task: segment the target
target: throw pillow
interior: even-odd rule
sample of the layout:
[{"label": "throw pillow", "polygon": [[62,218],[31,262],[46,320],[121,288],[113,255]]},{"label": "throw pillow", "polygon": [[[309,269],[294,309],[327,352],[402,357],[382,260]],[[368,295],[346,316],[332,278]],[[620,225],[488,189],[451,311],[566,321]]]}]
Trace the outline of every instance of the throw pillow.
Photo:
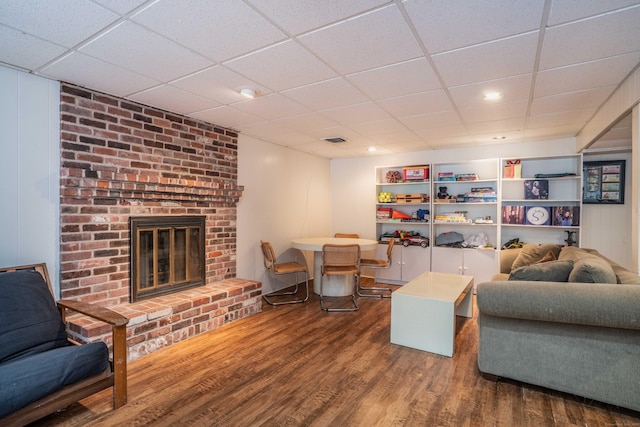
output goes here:
[{"label": "throw pillow", "polygon": [[553,252],[551,251],[549,251],[544,257],[537,262],[538,263],[543,263],[556,260],[557,259]]},{"label": "throw pillow", "polygon": [[604,283],[617,284],[617,278],[611,266],[603,259],[596,257],[589,257],[575,262],[574,266],[568,279],[569,282],[590,283]]},{"label": "throw pillow", "polygon": [[548,244],[538,245],[528,244],[523,246],[518,257],[513,261],[512,270],[525,266],[531,265],[541,260],[548,252],[552,252],[556,258],[559,255],[561,247],[555,244]]},{"label": "throw pillow", "polygon": [[562,282],[567,282],[574,266],[574,262],[570,260],[560,261],[551,261],[520,267],[512,271],[508,280],[513,281],[539,281]]}]

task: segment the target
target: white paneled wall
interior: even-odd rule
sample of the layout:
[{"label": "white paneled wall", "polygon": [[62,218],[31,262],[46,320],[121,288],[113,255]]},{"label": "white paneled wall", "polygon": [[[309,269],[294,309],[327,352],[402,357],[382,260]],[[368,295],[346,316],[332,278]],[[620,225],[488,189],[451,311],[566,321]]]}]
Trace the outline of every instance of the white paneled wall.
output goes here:
[{"label": "white paneled wall", "polygon": [[331,231],[331,214],[330,161],[326,159],[299,152],[240,134],[238,154],[239,158],[238,184],[244,186],[244,191],[238,206],[237,235],[237,277],[262,281],[265,294],[284,287],[282,282],[276,281],[265,273],[262,254],[259,244],[260,240],[271,241],[279,261],[295,260],[305,263],[305,256],[309,269],[313,270],[313,253],[304,254],[291,248],[291,239],[302,237],[327,236]]},{"label": "white paneled wall", "polygon": [[59,133],[59,83],[0,66],[0,198],[3,204],[0,216],[0,234],[2,241],[0,248],[0,265],[6,266],[46,262],[57,293],[59,288],[58,268],[59,262]]}]

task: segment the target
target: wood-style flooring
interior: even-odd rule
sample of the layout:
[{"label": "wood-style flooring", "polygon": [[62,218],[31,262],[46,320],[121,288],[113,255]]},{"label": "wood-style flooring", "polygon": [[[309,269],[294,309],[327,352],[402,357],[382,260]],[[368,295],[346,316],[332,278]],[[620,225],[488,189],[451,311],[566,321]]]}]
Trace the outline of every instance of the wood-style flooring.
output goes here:
[{"label": "wood-style flooring", "polygon": [[97,394],[39,421],[34,425],[87,426],[453,426],[624,426],[640,425],[640,413],[630,411],[569,395],[507,380],[491,381],[482,377],[477,369],[477,311],[471,319],[458,318],[455,356],[451,358],[390,344],[390,300],[359,298],[360,311],[348,313],[328,313],[320,311],[318,298],[314,295],[307,303],[274,307],[264,304],[263,312],[161,350],[130,363],[128,369],[128,404],[114,412],[109,406],[109,390]]}]

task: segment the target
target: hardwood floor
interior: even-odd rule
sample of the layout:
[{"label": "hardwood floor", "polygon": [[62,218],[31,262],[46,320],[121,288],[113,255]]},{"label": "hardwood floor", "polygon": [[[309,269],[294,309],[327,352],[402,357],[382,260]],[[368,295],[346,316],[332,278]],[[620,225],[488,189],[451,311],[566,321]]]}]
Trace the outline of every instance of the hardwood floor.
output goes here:
[{"label": "hardwood floor", "polygon": [[113,412],[109,405],[109,391],[99,393],[33,425],[87,426],[396,426],[569,426],[621,426],[640,425],[640,414],[572,396],[506,380],[490,381],[483,378],[477,370],[477,324],[475,314],[472,319],[459,318],[455,356],[451,358],[390,344],[390,300],[359,299],[360,311],[351,313],[326,313],[321,311],[315,294],[306,304],[273,307],[265,304],[261,313],[153,353],[128,364],[129,404]]}]

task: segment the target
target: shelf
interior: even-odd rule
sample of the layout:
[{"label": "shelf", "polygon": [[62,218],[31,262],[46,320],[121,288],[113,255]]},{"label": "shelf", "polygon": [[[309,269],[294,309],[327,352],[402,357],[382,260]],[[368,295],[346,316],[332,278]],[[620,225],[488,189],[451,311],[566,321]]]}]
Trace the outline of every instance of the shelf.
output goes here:
[{"label": "shelf", "polygon": [[428,225],[431,223],[429,222],[424,222],[414,221],[416,222],[408,221],[401,222],[395,221],[376,221],[376,224],[388,224],[407,225],[422,225],[420,226]]},{"label": "shelf", "polygon": [[558,230],[567,229],[572,229],[579,230],[581,226],[564,226],[542,225],[520,224],[506,224],[502,223],[500,227],[511,228],[529,228],[548,229],[552,230],[554,229]]},{"label": "shelf", "polygon": [[492,179],[487,179],[469,180],[464,181],[462,180],[458,180],[442,181],[438,180],[432,182],[435,184],[464,184],[485,183],[494,183],[498,181],[498,180],[499,179],[496,178]]},{"label": "shelf", "polygon": [[394,183],[380,182],[376,183],[377,186],[391,186],[412,185],[421,185],[430,184],[430,181],[406,181],[404,182],[398,182]]},{"label": "shelf", "polygon": [[501,204],[516,203],[525,203],[538,205],[548,203],[578,203],[581,201],[577,199],[503,199]]},{"label": "shelf", "polygon": [[384,202],[384,203],[377,202],[376,205],[377,207],[392,206],[411,206],[430,205],[430,203],[428,202],[414,203],[400,203],[392,202],[388,203]]},{"label": "shelf", "polygon": [[446,206],[467,205],[496,205],[499,203],[497,202],[454,202],[456,203],[451,202],[449,203],[437,202],[432,203],[435,205],[442,206]]}]

